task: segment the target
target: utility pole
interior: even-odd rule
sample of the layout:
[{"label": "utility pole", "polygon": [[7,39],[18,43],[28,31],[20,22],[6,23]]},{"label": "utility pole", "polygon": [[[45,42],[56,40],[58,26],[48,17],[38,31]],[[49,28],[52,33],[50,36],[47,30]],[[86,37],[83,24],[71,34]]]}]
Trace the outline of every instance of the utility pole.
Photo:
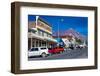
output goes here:
[{"label": "utility pole", "polygon": [[58,48],[59,46],[59,18],[57,23],[58,25]]}]

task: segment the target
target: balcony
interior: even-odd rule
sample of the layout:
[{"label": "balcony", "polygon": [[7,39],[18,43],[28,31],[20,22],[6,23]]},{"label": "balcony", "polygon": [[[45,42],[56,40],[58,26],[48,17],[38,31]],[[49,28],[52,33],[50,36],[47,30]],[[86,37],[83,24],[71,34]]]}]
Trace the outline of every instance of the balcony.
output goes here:
[{"label": "balcony", "polygon": [[35,34],[30,32],[29,34],[28,32],[28,38],[34,38],[44,40],[57,43],[57,42],[58,41],[53,38],[42,36]]}]

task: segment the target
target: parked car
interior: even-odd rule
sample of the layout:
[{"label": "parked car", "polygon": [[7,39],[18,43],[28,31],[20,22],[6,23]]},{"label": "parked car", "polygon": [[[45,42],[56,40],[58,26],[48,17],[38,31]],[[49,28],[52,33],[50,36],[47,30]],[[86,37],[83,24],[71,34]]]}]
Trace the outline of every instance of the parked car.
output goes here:
[{"label": "parked car", "polygon": [[85,45],[80,45],[80,48],[85,48],[87,46]]},{"label": "parked car", "polygon": [[73,44],[70,44],[69,48],[73,50],[74,48]]},{"label": "parked car", "polygon": [[80,49],[80,46],[78,45],[75,46],[77,47],[75,48]]},{"label": "parked car", "polygon": [[52,54],[59,53],[64,51],[64,48],[62,47],[57,47],[53,48],[49,48],[48,52]]},{"label": "parked car", "polygon": [[48,50],[49,54],[53,54],[55,50],[52,48],[48,48]]},{"label": "parked car", "polygon": [[47,57],[49,53],[47,48],[38,47],[34,48],[35,47],[31,48],[28,52],[28,57],[38,56]]},{"label": "parked car", "polygon": [[76,48],[81,48],[79,49],[86,48],[86,45],[80,44],[82,45],[77,45]]}]

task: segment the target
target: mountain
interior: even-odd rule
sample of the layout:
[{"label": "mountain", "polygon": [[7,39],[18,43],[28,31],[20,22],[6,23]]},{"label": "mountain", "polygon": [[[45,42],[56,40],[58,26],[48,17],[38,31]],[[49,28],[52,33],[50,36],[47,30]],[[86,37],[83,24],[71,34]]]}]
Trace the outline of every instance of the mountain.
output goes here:
[{"label": "mountain", "polygon": [[62,32],[61,30],[58,34],[58,32],[53,33],[53,36],[58,36],[59,34],[60,38],[62,36],[74,36],[72,37],[77,38],[82,40],[86,40],[86,36],[83,35],[71,28],[67,30]]}]

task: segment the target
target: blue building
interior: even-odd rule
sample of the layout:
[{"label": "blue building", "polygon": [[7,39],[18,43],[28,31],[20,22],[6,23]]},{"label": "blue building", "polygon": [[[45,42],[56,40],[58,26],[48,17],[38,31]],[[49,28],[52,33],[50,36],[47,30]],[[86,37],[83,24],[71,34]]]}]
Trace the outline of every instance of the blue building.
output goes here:
[{"label": "blue building", "polygon": [[62,39],[63,38],[55,38],[57,41],[57,46],[59,46],[64,47],[65,45]]}]

